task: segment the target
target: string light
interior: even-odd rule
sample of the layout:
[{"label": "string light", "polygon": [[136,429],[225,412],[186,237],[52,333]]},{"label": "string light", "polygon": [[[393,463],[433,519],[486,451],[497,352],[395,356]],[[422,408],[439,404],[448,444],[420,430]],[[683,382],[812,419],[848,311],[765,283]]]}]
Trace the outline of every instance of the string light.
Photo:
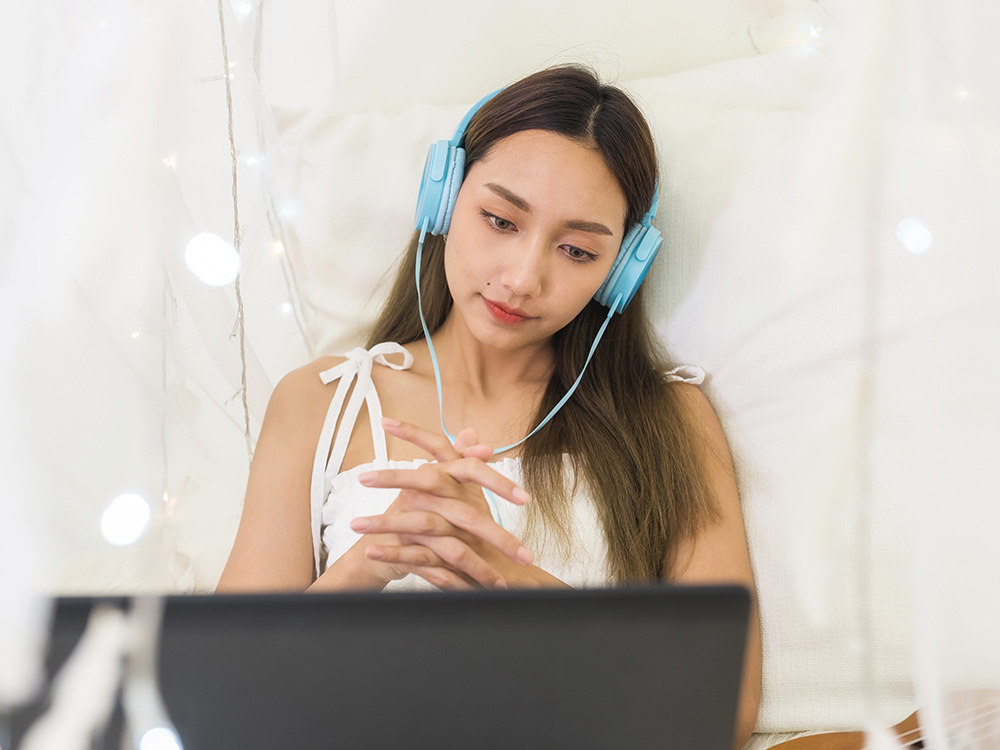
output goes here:
[{"label": "string light", "polygon": [[176,167],[177,163],[176,156],[172,155],[171,156],[165,157],[162,161],[165,166],[172,168]]},{"label": "string light", "polygon": [[236,0],[233,4],[234,11],[238,16],[243,17],[249,16],[253,9],[253,4],[246,0]]},{"label": "string light", "polygon": [[922,254],[928,251],[933,243],[933,236],[927,227],[916,218],[909,217],[900,221],[896,228],[896,237],[906,250],[914,254]]},{"label": "string light", "polygon": [[280,255],[284,253],[285,249],[284,243],[279,240],[274,243],[273,247],[273,251],[276,255]]},{"label": "string light", "polygon": [[[223,61],[223,70],[227,72],[226,81],[227,127],[230,146],[230,153],[232,169],[232,184],[234,235],[233,247],[238,262],[241,248],[238,191],[238,151],[236,145],[234,131],[234,117],[231,82],[234,75],[229,71],[233,66],[229,59],[226,36],[223,0],[217,2]],[[244,435],[246,443],[248,461],[252,461],[253,452],[251,435],[247,383],[247,370],[245,316],[239,276],[236,272],[234,290],[237,304],[236,329],[239,340],[241,368],[241,391],[244,419]]]},{"label": "string light", "polygon": [[144,533],[151,517],[151,512],[149,504],[141,495],[134,493],[123,493],[112,500],[107,506],[102,514],[100,522],[100,528],[103,538],[110,544],[117,546],[127,546],[138,540]]},{"label": "string light", "polygon": [[163,726],[159,726],[148,730],[143,735],[138,744],[140,750],[183,750],[183,746],[178,736],[172,729]]},{"label": "string light", "polygon": [[286,301],[279,306],[280,311],[287,316],[293,312],[293,306],[290,301]]},{"label": "string light", "polygon": [[215,287],[224,286],[234,281],[238,276],[240,268],[240,256],[234,245],[212,233],[202,233],[189,240],[185,250],[185,264],[205,284]]}]

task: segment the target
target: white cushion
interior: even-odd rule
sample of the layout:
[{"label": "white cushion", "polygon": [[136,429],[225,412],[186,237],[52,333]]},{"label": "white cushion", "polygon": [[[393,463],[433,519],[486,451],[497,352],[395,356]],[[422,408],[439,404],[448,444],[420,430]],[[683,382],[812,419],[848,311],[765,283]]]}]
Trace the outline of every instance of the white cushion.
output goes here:
[{"label": "white cushion", "polygon": [[[339,112],[398,111],[419,103],[473,102],[487,90],[561,60],[587,61],[611,77],[626,80],[683,70],[723,60],[756,54],[747,28],[767,25],[774,17],[768,8],[739,0],[701,0],[696,4],[680,1],[634,0],[610,13],[603,4],[573,0],[508,0],[501,9],[491,4],[433,0],[415,3],[392,0],[337,1],[323,4],[304,0],[265,4],[262,83],[268,102],[279,106],[299,108],[325,108]],[[783,14],[799,23],[817,12],[811,0],[787,0]]]},{"label": "white cushion", "polygon": [[[994,417],[999,409],[985,373],[996,373],[993,352],[968,340],[989,340],[984,279],[971,299],[961,288],[962,269],[948,258],[964,251],[960,240],[939,236],[936,246],[950,249],[918,258],[902,251],[892,233],[899,206],[886,204],[879,247],[875,319],[865,319],[866,239],[857,204],[845,200],[832,206],[846,233],[826,236],[820,228],[786,239],[783,229],[796,229],[788,208],[824,206],[824,193],[799,194],[803,160],[829,147],[808,139],[825,132],[825,115],[808,110],[821,81],[819,53],[801,49],[627,83],[650,115],[662,159],[662,198],[657,222],[666,237],[664,253],[651,277],[651,311],[676,360],[704,366],[711,376],[707,389],[725,425],[736,461],[760,600],[765,650],[765,690],[759,729],[771,731],[859,726],[867,716],[865,644],[872,649],[878,716],[892,723],[914,709],[915,621],[911,610],[930,582],[921,578],[916,598],[911,592],[913,552],[933,557],[932,572],[951,581],[958,559],[996,580],[998,564],[983,536],[988,525],[922,538],[915,522],[916,508],[925,507],[925,520],[963,503],[971,517],[985,495],[984,466],[956,448],[985,433],[972,404]],[[357,341],[384,293],[386,276],[409,237],[420,170],[428,144],[452,133],[464,105],[414,106],[394,115],[374,111],[354,114],[287,113],[280,124],[288,169],[282,184],[299,204],[294,235],[301,252],[300,283],[312,312],[311,329],[323,351],[340,351]],[[967,615],[978,602],[979,584],[937,590],[948,610],[936,608],[933,623],[943,638],[928,648],[946,660],[944,681],[959,687],[1000,672],[976,657],[983,633],[1000,622],[1000,608],[991,602],[983,624]],[[927,307],[904,288],[919,265],[953,283],[935,286]],[[960,392],[948,387],[956,362],[971,356],[981,377],[963,371]],[[929,483],[951,488],[947,506],[927,490]],[[869,333],[875,337],[871,352],[863,347]],[[947,168],[946,151],[935,166]]]}]

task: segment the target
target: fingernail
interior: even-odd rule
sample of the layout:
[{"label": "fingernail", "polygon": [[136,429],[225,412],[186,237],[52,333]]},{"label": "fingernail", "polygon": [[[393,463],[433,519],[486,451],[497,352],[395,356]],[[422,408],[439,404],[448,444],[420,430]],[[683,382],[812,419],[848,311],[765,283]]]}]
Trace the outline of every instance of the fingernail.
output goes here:
[{"label": "fingernail", "polygon": [[382,549],[375,547],[370,547],[367,551],[367,556],[371,559],[383,559],[385,555]]},{"label": "fingernail", "polygon": [[400,421],[386,417],[382,417],[382,423],[383,427],[387,427],[391,428],[398,427],[401,423]]},{"label": "fingernail", "polygon": [[529,494],[526,491],[519,487],[515,487],[512,494],[515,499],[522,503],[528,503],[531,499]]},{"label": "fingernail", "polygon": [[495,589],[508,589],[507,583],[502,579],[498,579],[495,583]]},{"label": "fingernail", "polygon": [[374,483],[377,477],[377,472],[364,472],[358,475],[358,480],[361,484],[365,485],[369,484]]},{"label": "fingernail", "polygon": [[530,565],[534,561],[534,557],[531,551],[526,547],[522,546],[517,552],[516,556],[519,562],[525,565]]},{"label": "fingernail", "polygon": [[350,526],[354,531],[359,532],[367,531],[371,525],[370,521],[366,518],[359,517],[354,519],[350,522]]}]

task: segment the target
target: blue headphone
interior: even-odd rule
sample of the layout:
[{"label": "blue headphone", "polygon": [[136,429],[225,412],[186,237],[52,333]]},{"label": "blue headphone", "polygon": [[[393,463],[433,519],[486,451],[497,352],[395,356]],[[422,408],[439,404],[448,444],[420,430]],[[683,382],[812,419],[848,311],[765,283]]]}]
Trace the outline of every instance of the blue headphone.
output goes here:
[{"label": "blue headphone", "polygon": [[[447,234],[459,190],[464,177],[466,153],[460,145],[470,121],[480,108],[498,92],[493,92],[480,100],[465,114],[451,140],[440,140],[431,145],[426,158],[415,213],[415,229],[434,235]],[[662,242],[662,235],[651,223],[658,207],[658,185],[650,209],[626,234],[611,270],[593,298],[613,311],[621,312],[631,301],[657,255]]]}]

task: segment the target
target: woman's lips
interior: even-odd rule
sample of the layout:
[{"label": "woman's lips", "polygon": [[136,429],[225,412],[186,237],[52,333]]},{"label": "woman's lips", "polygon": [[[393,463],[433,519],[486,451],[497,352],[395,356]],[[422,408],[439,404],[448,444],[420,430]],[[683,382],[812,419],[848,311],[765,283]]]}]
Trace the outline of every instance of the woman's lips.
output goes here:
[{"label": "woman's lips", "polygon": [[485,304],[494,319],[503,324],[509,326],[518,324],[526,320],[530,317],[522,311],[515,309],[509,308],[503,305],[492,301],[484,297]]}]

